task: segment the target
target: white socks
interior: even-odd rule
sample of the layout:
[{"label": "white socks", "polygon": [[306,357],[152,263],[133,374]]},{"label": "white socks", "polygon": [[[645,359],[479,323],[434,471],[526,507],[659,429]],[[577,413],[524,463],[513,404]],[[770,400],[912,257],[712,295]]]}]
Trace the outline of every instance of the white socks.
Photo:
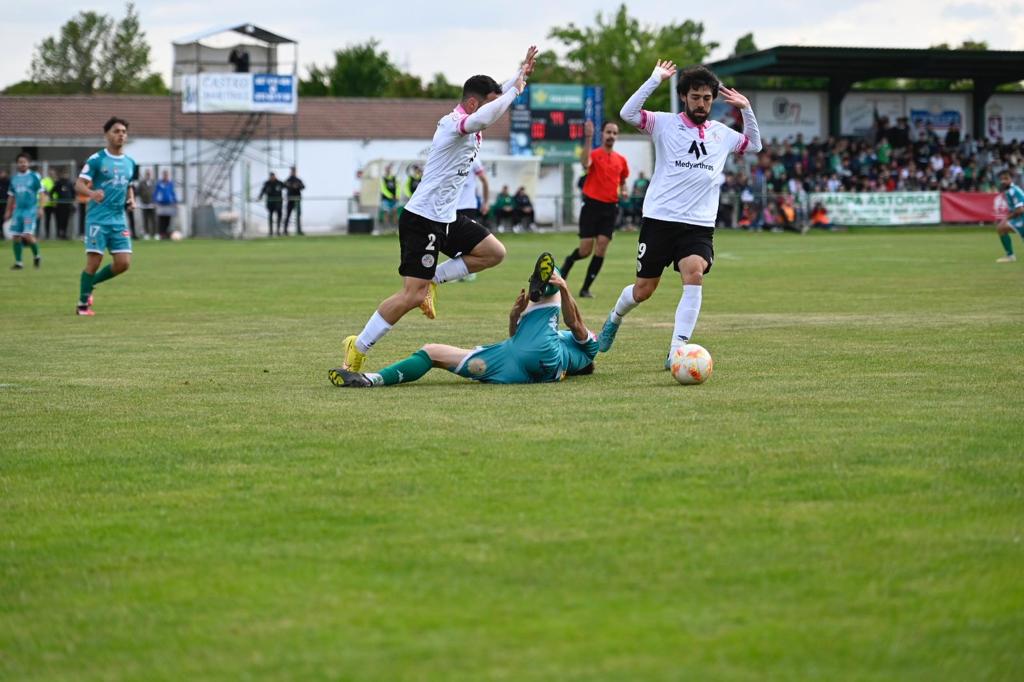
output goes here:
[{"label": "white socks", "polygon": [[619,298],[609,316],[609,319],[615,324],[621,324],[623,317],[640,304],[633,299],[633,293],[634,285],[628,285],[622,291]]},{"label": "white socks", "polygon": [[362,353],[367,353],[373,345],[389,332],[392,326],[384,320],[377,310],[366,324],[364,328],[355,341],[356,348]]},{"label": "white socks", "polygon": [[459,280],[470,274],[468,267],[462,257],[456,257],[448,260],[438,265],[432,281],[437,284],[440,284],[451,281]]},{"label": "white socks", "polygon": [[700,311],[702,296],[702,285],[684,285],[682,295],[675,314],[675,324],[671,344],[672,348],[685,345],[692,336]]}]

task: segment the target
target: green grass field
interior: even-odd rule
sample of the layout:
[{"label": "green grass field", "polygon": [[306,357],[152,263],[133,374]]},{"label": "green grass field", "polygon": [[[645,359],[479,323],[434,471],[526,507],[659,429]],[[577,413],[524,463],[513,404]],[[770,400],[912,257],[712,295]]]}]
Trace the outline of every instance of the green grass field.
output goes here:
[{"label": "green grass field", "polygon": [[[358,332],[376,304],[398,286],[396,237],[349,237],[283,241],[138,243],[132,272],[97,288],[95,319],[72,316],[83,257],[80,244],[44,244],[44,270],[0,273],[0,680],[1022,680],[1024,672],[1024,264],[996,265],[999,243],[992,230],[864,230],[847,233],[795,235],[721,233],[695,339],[715,356],[715,375],[703,386],[681,387],[661,369],[680,289],[675,275],[625,322],[612,352],[599,356],[596,374],[555,384],[504,387],[473,384],[436,369],[417,384],[365,391],[338,390],[325,379],[345,335]],[[403,357],[427,341],[473,346],[505,335],[508,309],[541,249],[563,258],[576,238],[566,234],[509,236],[507,260],[474,283],[443,286],[435,322],[411,313],[369,355],[371,369]],[[619,235],[582,314],[595,331],[634,270],[635,235]],[[569,281],[577,286],[586,269],[581,262]]]}]

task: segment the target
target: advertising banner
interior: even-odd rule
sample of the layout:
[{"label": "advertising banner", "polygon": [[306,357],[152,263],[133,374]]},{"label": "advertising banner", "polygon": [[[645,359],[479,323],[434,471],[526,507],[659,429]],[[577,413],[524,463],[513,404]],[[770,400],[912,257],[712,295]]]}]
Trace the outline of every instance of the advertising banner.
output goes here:
[{"label": "advertising banner", "polygon": [[968,118],[969,102],[966,94],[936,93],[934,94],[907,94],[906,99],[906,106],[912,130],[912,140],[917,140],[921,131],[925,130],[925,126],[930,123],[935,133],[942,137],[953,124],[959,126],[962,134],[969,132],[969,122]]},{"label": "advertising banner", "polygon": [[985,105],[985,133],[989,140],[1002,140],[1007,143],[1015,140],[1024,141],[1024,95],[992,95]]},{"label": "advertising banner", "polygon": [[993,193],[944,192],[941,196],[941,215],[943,223],[996,223],[1007,215],[1008,209],[1004,196],[1000,193]]},{"label": "advertising banner", "polygon": [[182,77],[182,113],[261,112],[284,114],[295,114],[297,110],[297,94],[294,76],[288,75],[241,73],[202,73]]},{"label": "advertising banner", "polygon": [[905,116],[904,97],[903,93],[892,93],[850,92],[844,98],[841,105],[840,133],[845,136],[866,136],[872,133],[874,127],[876,111],[879,117],[887,117],[890,125],[894,125],[899,117]]},{"label": "advertising banner", "polygon": [[825,137],[827,128],[827,118],[825,112],[824,94],[813,92],[780,92],[756,92],[751,99],[757,117],[759,130],[763,140],[793,141],[797,134],[801,134],[805,142],[809,142],[815,137]]},{"label": "advertising banner", "polygon": [[824,205],[833,224],[843,226],[887,226],[937,224],[941,222],[941,201],[939,192],[894,192],[892,193],[811,193],[810,198],[811,206],[819,202]]}]

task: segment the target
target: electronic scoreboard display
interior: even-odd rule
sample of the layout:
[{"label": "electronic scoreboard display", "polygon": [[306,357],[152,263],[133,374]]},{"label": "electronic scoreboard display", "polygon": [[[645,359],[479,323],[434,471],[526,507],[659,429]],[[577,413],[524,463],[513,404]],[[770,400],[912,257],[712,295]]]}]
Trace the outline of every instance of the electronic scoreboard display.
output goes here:
[{"label": "electronic scoreboard display", "polygon": [[[557,84],[530,84],[512,106],[510,152],[514,155],[530,155],[541,156],[545,161],[560,162],[574,161],[580,157],[584,144],[595,146],[600,143],[600,133],[603,117],[603,88],[592,86]],[[585,140],[584,125],[587,120],[594,121],[595,133],[593,140]]]}]

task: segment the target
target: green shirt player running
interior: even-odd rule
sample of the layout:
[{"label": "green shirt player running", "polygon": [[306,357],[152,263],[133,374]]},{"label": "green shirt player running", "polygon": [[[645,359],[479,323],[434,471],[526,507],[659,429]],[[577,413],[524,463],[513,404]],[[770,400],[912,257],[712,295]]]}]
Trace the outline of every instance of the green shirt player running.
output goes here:
[{"label": "green shirt player running", "polygon": [[[128,135],[128,122],[114,116],[103,125],[107,146],[91,156],[81,171],[75,187],[78,194],[89,196],[86,226],[86,265],[81,275],[77,315],[92,316],[92,291],[95,286],[126,271],[130,267],[132,248],[130,233],[126,225],[125,209],[134,210],[135,200],[131,182],[137,165],[122,152]],[[113,262],[99,270],[106,249],[110,252]]]},{"label": "green shirt player running", "polygon": [[[339,368],[328,371],[331,382],[340,387],[376,387],[416,381],[434,367],[443,368],[462,377],[486,383],[514,384],[556,382],[567,376],[593,373],[593,362],[598,350],[597,340],[585,325],[565,281],[558,273],[551,254],[545,253],[539,257],[530,280],[530,291],[521,290],[510,312],[509,338],[494,344],[468,349],[439,344],[428,344],[409,357],[382,369],[377,373],[356,373]],[[559,331],[559,310],[564,314],[567,330]]]},{"label": "green shirt player running", "polygon": [[1005,170],[999,174],[1000,185],[1008,207],[1008,214],[997,226],[997,230],[1006,255],[997,259],[997,263],[1007,263],[1016,261],[1011,237],[1011,233],[1015,230],[1024,240],[1024,190],[1013,183],[1010,171]]},{"label": "green shirt player running", "polygon": [[35,235],[38,223],[42,220],[45,192],[39,174],[29,168],[31,159],[27,153],[22,153],[17,156],[16,162],[18,173],[11,179],[8,195],[13,197],[14,201],[8,201],[3,221],[13,218],[10,229],[13,244],[14,258],[13,270],[20,270],[24,267],[22,261],[23,244],[28,244],[33,252],[34,267],[39,268],[41,264],[38,245]]}]

